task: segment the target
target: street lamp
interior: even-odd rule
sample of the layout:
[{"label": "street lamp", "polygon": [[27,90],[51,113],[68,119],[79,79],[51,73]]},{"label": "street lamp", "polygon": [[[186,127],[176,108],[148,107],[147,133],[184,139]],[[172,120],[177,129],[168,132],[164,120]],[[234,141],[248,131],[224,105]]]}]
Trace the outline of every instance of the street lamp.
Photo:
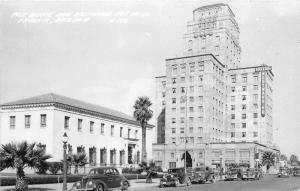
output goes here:
[{"label": "street lamp", "polygon": [[221,153],[220,158],[220,178],[222,181],[222,176],[223,172],[222,167],[222,163],[223,155]]},{"label": "street lamp", "polygon": [[62,139],[63,143],[63,191],[67,191],[67,162],[66,157],[67,159],[66,152],[68,139],[68,135],[67,137],[66,131],[63,135]]}]

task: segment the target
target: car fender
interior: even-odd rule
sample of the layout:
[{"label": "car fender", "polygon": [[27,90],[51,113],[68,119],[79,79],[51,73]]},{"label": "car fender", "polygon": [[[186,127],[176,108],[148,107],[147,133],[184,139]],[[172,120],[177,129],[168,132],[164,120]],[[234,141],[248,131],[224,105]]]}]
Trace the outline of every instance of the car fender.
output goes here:
[{"label": "car fender", "polygon": [[109,188],[108,187],[106,183],[104,181],[100,180],[93,180],[94,185],[96,186],[100,184],[102,184],[105,189]]}]

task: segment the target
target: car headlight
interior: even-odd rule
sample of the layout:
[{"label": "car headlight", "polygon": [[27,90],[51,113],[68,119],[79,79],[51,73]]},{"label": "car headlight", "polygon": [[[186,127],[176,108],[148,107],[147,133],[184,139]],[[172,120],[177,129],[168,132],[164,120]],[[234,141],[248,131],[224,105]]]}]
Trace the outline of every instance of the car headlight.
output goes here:
[{"label": "car headlight", "polygon": [[91,180],[87,182],[87,186],[92,186],[93,184],[93,182]]},{"label": "car headlight", "polygon": [[81,184],[81,182],[79,180],[77,183],[76,181],[76,186],[80,186]]}]

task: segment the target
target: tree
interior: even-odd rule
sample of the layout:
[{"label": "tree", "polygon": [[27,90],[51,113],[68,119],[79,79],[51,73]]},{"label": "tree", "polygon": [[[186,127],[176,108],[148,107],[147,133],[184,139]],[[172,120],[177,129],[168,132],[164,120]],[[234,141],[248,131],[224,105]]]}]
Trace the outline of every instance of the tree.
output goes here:
[{"label": "tree", "polygon": [[1,169],[12,168],[17,170],[16,185],[15,184],[16,191],[24,191],[28,190],[28,179],[25,175],[24,169],[28,167],[33,168],[37,168],[45,163],[47,159],[51,158],[51,156],[45,153],[45,149],[41,149],[37,147],[35,143],[30,143],[32,144],[27,143],[27,141],[22,141],[24,142],[16,143],[10,143],[3,145],[2,146],[0,150],[0,159]]},{"label": "tree", "polygon": [[262,156],[262,165],[265,166],[266,164],[267,172],[268,172],[270,168],[270,167],[275,165],[275,153],[269,151],[265,151]]},{"label": "tree", "polygon": [[150,108],[150,107],[152,104],[148,97],[138,97],[138,98],[135,102],[134,107],[133,105],[134,111],[134,117],[140,124],[142,128],[142,161],[145,162],[147,161],[146,150],[146,129],[148,121],[152,118],[153,114],[153,112]]},{"label": "tree", "polygon": [[280,156],[280,160],[283,161],[287,161],[288,160],[286,155],[282,154]]},{"label": "tree", "polygon": [[291,165],[297,165],[298,159],[299,158],[295,155],[293,153],[290,157],[290,161]]},{"label": "tree", "polygon": [[80,167],[85,166],[85,165],[87,162],[87,158],[85,153],[79,153],[77,154],[73,154],[71,159],[72,163],[75,167],[74,172],[74,174],[78,174],[78,167]]}]

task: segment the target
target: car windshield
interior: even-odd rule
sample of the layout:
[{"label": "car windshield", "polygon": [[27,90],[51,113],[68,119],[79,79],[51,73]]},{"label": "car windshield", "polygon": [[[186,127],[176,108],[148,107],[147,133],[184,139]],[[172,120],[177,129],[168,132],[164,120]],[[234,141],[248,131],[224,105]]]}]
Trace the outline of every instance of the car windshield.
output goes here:
[{"label": "car windshield", "polygon": [[89,174],[104,174],[104,170],[102,169],[94,169],[90,170]]},{"label": "car windshield", "polygon": [[181,171],[181,169],[169,169],[168,172],[171,173],[180,173]]}]

